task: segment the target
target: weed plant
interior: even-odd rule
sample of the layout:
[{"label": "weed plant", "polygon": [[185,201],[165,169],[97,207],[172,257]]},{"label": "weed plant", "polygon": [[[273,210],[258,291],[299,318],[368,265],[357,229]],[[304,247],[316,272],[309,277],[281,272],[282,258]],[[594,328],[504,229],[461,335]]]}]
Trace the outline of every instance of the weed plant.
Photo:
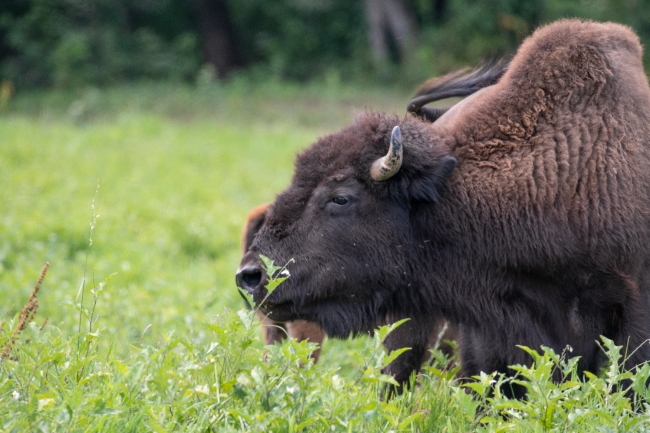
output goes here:
[{"label": "weed plant", "polygon": [[[533,366],[512,366],[517,375],[511,379],[488,373],[459,383],[449,361],[438,349],[432,349],[434,361],[410,384],[415,389],[387,401],[379,398],[380,391],[395,380],[381,373],[382,368],[403,352],[397,350],[387,357],[381,346],[382,340],[400,323],[380,328],[355,357],[355,368],[345,376],[336,365],[324,363],[314,365],[310,356],[315,344],[290,340],[280,345],[259,347],[259,325],[253,310],[225,311],[204,325],[210,337],[200,344],[182,335],[166,335],[162,344],[133,346],[129,356],[118,358],[113,350],[101,355],[95,340],[103,337],[92,332],[92,313],[86,317],[88,328],[75,335],[66,335],[56,328],[39,326],[33,321],[25,328],[25,314],[14,317],[0,335],[0,346],[11,349],[1,362],[0,400],[5,410],[0,415],[0,423],[5,431],[261,431],[284,432],[311,431],[417,432],[426,431],[537,432],[648,431],[650,423],[647,382],[650,376],[650,366],[644,364],[635,374],[621,370],[622,348],[603,338],[603,349],[610,363],[601,375],[586,373],[584,379],[576,371],[578,358],[568,358],[544,347],[541,353],[524,347],[534,360]],[[500,391],[511,382],[527,388],[526,399],[509,399]],[[23,311],[30,311],[47,267]],[[553,382],[554,372],[559,371],[564,381]]]}]

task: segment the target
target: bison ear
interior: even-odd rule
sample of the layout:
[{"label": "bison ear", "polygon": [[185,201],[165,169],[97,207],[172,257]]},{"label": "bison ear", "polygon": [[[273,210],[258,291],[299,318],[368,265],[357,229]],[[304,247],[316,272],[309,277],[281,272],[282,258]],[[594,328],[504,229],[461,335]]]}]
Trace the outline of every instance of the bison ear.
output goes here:
[{"label": "bison ear", "polygon": [[264,223],[270,204],[267,203],[259,206],[251,210],[248,215],[246,223],[243,230],[241,247],[244,254],[247,252],[253,242],[255,236]]},{"label": "bison ear", "polygon": [[409,193],[412,200],[423,201],[430,201],[437,202],[440,197],[440,192],[446,180],[456,166],[457,160],[451,156],[445,156],[434,169],[413,180],[409,189]]}]

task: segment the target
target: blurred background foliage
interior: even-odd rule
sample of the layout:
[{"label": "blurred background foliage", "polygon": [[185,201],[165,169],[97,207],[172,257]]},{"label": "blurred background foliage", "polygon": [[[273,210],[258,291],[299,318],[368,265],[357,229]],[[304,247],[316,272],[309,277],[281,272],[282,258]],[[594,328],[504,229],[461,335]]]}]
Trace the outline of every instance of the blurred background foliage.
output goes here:
[{"label": "blurred background foliage", "polygon": [[17,88],[69,87],[83,85],[99,85],[138,80],[194,81],[199,77],[212,76],[223,80],[234,75],[247,75],[256,80],[273,79],[300,81],[318,79],[412,85],[430,76],[475,63],[486,57],[513,53],[520,42],[541,24],[565,17],[578,17],[619,22],[632,26],[644,42],[650,41],[650,3],[646,0],[156,0],[1,0],[0,5],[0,80]]}]

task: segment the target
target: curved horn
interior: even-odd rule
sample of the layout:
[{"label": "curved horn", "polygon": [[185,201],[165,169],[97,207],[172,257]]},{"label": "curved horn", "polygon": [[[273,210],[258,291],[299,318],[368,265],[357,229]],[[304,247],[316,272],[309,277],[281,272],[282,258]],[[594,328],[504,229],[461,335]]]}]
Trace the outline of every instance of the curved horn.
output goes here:
[{"label": "curved horn", "polygon": [[448,107],[422,107],[412,112],[415,115],[423,120],[433,123],[444,114],[452,107],[450,106]]},{"label": "curved horn", "polygon": [[389,152],[384,156],[374,161],[370,169],[370,173],[373,180],[380,181],[387,180],[398,172],[402,164],[403,154],[402,140],[401,133],[399,126],[395,126],[392,131]]}]

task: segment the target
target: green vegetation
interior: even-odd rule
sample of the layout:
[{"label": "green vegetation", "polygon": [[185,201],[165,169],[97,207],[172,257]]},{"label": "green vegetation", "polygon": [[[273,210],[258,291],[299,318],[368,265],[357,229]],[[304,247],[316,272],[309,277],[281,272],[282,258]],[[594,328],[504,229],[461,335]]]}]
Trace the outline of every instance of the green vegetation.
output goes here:
[{"label": "green vegetation", "polygon": [[[528,388],[528,400],[509,401],[500,394],[501,378],[486,374],[464,387],[453,379],[455,368],[439,351],[420,377],[415,391],[386,402],[377,397],[390,379],[379,372],[389,359],[380,348],[388,328],[383,328],[372,338],[343,341],[326,340],[319,365],[310,363],[311,344],[291,342],[265,349],[255,317],[245,309],[233,282],[240,255],[239,239],[242,222],[249,208],[269,200],[289,182],[294,154],[320,135],[339,128],[366,106],[402,114],[408,92],[350,89],[333,80],[301,87],[273,82],[258,86],[236,80],[223,87],[207,82],[196,86],[146,85],[21,95],[9,102],[0,116],[0,297],[5,315],[0,331],[0,428],[4,431],[396,431],[415,432],[518,431],[650,431],[646,366],[634,375],[617,369],[621,353],[609,340],[602,343],[612,363],[599,376],[578,377],[569,353],[531,352],[536,361],[534,368],[517,367],[517,382]],[[33,289],[45,262],[51,263],[36,295]],[[557,384],[549,379],[558,370],[567,381]],[[625,397],[629,385],[638,392],[636,400]]]}]

